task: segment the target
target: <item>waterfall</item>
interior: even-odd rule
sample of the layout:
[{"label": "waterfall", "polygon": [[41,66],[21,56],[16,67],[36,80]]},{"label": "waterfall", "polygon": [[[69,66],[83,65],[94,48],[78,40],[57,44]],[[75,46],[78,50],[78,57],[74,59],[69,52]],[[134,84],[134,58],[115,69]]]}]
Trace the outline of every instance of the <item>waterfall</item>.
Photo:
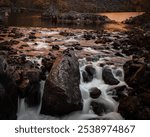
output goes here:
[{"label": "waterfall", "polygon": [[[77,111],[60,118],[56,117],[49,116],[43,115],[40,114],[41,106],[42,102],[42,98],[44,90],[45,81],[41,81],[40,83],[41,101],[39,106],[38,107],[30,108],[26,105],[25,100],[26,99],[19,99],[18,106],[18,119],[21,120],[31,120],[29,119],[36,120],[48,120],[57,119],[76,120],[97,119],[123,119],[119,113],[117,113],[117,111],[119,103],[115,101],[110,93],[111,90],[117,87],[123,86],[123,85],[127,86],[125,82],[124,81],[124,73],[122,68],[119,68],[115,69],[111,66],[109,66],[111,69],[115,78],[119,80],[120,83],[117,85],[111,85],[105,84],[104,80],[102,79],[102,75],[103,67],[100,67],[99,63],[105,63],[105,61],[104,60],[100,60],[96,62],[88,62],[85,58],[83,59],[79,59],[80,71],[81,78],[80,79],[80,85],[79,85],[83,101],[83,110],[81,111]],[[95,72],[93,79],[89,82],[85,82],[83,81],[82,72],[85,71],[85,67],[89,65],[90,64],[96,70],[96,74]],[[105,106],[106,110],[107,111],[102,114],[104,115],[99,116],[94,113],[92,109],[91,104],[92,101],[103,104]],[[94,87],[98,88],[101,92],[101,94],[98,98],[94,99],[90,97],[90,89],[92,88]],[[122,75],[118,75],[117,72],[118,69]]]},{"label": "waterfall", "polygon": [[19,98],[18,101],[19,99],[18,104],[18,111],[17,116],[18,114],[18,120],[38,120],[39,118],[40,111],[42,102],[42,98],[44,89],[45,81],[41,81],[40,83],[40,87],[41,97],[40,105],[36,107],[29,107],[27,106],[24,98],[22,99]]},{"label": "waterfall", "polygon": [[[92,101],[103,104],[107,109],[105,113],[101,116],[94,116],[96,118],[97,117],[100,119],[122,119],[122,117],[117,112],[118,107],[119,103],[115,101],[111,95],[109,95],[109,92],[113,89],[117,87],[123,86],[123,85],[127,86],[125,82],[124,81],[124,74],[123,69],[119,67],[117,69],[112,66],[106,66],[108,67],[112,70],[113,74],[114,77],[119,80],[119,84],[117,85],[111,85],[105,84],[105,83],[102,78],[102,73],[103,67],[100,67],[99,63],[105,63],[105,61],[100,59],[99,61],[95,62],[89,62],[85,60],[87,59],[81,59],[79,60],[80,66],[80,76],[81,74],[80,88],[83,100],[83,108],[82,113],[90,116],[91,114],[95,115],[91,108],[91,103]],[[84,82],[83,79],[82,72],[85,71],[85,67],[89,65],[91,65],[96,71],[95,75],[93,77],[92,81],[88,82]],[[89,94],[91,88],[95,88],[95,87],[99,89],[101,91],[101,95],[97,98],[96,99],[92,99]],[[121,74],[119,75],[115,72],[119,72],[117,71],[119,70]],[[93,115],[92,117],[90,118],[93,118]]]}]

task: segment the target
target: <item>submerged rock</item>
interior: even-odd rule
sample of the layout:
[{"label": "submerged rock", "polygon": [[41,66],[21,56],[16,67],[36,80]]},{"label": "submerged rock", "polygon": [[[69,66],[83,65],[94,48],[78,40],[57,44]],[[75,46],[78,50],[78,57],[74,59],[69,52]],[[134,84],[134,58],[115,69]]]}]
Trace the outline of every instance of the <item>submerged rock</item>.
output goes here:
[{"label": "submerged rock", "polygon": [[93,110],[95,114],[100,115],[100,116],[107,111],[107,109],[105,105],[105,104],[100,103],[93,101],[91,102],[92,110]]},{"label": "submerged rock", "polygon": [[60,49],[59,45],[53,45],[52,48],[54,50],[59,50]]},{"label": "submerged rock", "polygon": [[61,116],[77,110],[81,110],[82,108],[82,102],[81,93],[79,88],[80,80],[79,65],[77,57],[75,56],[73,51],[71,50],[65,50],[62,56],[57,58],[50,72],[45,84],[44,92],[42,101],[41,114],[52,115],[57,116]]}]

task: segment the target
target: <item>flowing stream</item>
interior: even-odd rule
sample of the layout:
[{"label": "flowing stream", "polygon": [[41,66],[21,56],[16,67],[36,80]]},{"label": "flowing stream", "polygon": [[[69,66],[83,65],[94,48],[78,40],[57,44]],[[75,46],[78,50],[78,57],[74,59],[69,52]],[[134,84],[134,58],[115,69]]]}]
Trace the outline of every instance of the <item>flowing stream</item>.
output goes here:
[{"label": "flowing stream", "polygon": [[[68,119],[72,120],[77,119],[83,119],[81,120],[88,119],[119,119],[117,120],[123,119],[119,113],[117,113],[117,110],[119,103],[112,98],[116,96],[113,92],[113,89],[117,87],[125,86],[128,87],[124,81],[124,74],[123,70],[121,66],[117,67],[113,65],[106,65],[103,67],[100,66],[100,64],[104,64],[106,60],[110,59],[112,58],[104,57],[105,58],[101,58],[97,61],[92,61],[94,62],[88,61],[84,58],[79,60],[80,68],[79,66],[81,76],[80,83],[80,90],[82,95],[83,103],[83,110],[81,111],[74,112],[65,116],[60,118],[56,117],[49,116],[43,115],[40,114],[41,105],[42,101],[38,107],[32,108],[27,107],[26,102],[25,104],[25,99],[20,99],[18,103],[18,119],[21,120],[27,120],[32,119],[37,120],[42,119],[40,120],[48,119],[46,120],[63,119]],[[112,70],[114,78],[115,77],[118,81],[119,79],[119,84],[117,85],[109,85],[104,83],[102,76],[102,70],[106,67]],[[96,72],[92,81],[90,82],[85,82],[83,81],[82,72],[85,71],[85,67],[89,65],[93,65],[92,66],[96,71]],[[101,116],[96,115],[93,111],[91,107],[91,102],[94,101],[102,104],[105,106],[106,110],[107,111],[103,112]],[[92,99],[89,94],[91,88],[95,88],[95,87],[101,90],[101,96],[95,99]],[[45,81],[41,81],[40,86],[41,84],[41,100],[42,98],[44,87]]]}]

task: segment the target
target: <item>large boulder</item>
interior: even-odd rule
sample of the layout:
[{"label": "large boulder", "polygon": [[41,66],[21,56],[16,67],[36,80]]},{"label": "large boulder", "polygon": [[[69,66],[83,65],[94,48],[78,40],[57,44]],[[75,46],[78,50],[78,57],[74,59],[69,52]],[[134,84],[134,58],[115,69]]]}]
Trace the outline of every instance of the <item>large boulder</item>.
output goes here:
[{"label": "large boulder", "polygon": [[128,96],[130,97],[126,97],[120,100],[120,103],[118,108],[118,112],[126,119],[130,120],[139,119],[137,115],[140,111],[141,104],[139,98],[135,96]]},{"label": "large boulder", "polygon": [[135,89],[137,89],[141,88],[141,87],[145,89],[149,89],[150,87],[148,82],[146,82],[150,80],[150,73],[149,66],[145,63],[139,61],[133,60],[130,61],[126,62],[123,67],[124,68],[125,76],[125,80],[127,84]]},{"label": "large boulder", "polygon": [[79,88],[80,80],[79,65],[77,57],[75,55],[73,50],[68,49],[64,51],[63,55],[57,58],[50,72],[45,84],[44,92],[42,100],[41,114],[52,115],[57,116],[61,116],[77,110],[81,110],[82,108],[82,102],[81,93]]},{"label": "large boulder", "polygon": [[0,67],[1,65],[0,70],[0,119],[6,120],[10,120],[18,118],[17,117],[17,110],[18,102],[17,87],[15,81],[14,81],[12,76],[9,71],[9,67],[6,60],[2,57],[0,57]]}]

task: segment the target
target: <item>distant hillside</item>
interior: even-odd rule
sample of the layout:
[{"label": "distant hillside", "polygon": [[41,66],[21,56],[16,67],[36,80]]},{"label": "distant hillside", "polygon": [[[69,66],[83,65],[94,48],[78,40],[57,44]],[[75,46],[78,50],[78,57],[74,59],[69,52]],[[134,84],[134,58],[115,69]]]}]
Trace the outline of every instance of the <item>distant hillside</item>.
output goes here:
[{"label": "distant hillside", "polygon": [[31,8],[44,9],[49,7],[53,2],[53,5],[59,9],[60,11],[64,12],[72,10],[74,11],[85,12],[97,12],[114,11],[134,11],[136,10],[135,6],[132,2],[136,0],[0,0],[0,6],[17,6],[18,8],[21,7]]}]

